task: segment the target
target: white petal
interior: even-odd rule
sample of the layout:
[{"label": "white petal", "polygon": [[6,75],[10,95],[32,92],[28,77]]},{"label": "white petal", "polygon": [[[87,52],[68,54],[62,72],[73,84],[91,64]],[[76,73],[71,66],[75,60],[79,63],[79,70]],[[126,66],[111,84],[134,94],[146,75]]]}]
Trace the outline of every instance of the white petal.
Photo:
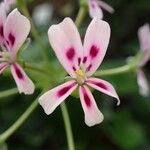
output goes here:
[{"label": "white petal", "polygon": [[144,73],[142,70],[139,70],[138,74],[137,75],[137,82],[139,86],[139,91],[142,96],[148,96],[149,94],[150,89],[149,86],[148,82]]},{"label": "white petal", "polygon": [[101,63],[105,55],[108,45],[110,37],[110,27],[108,23],[99,19],[96,17],[95,17],[90,24],[86,32],[86,33],[84,41],[84,56],[87,57],[87,61],[85,63],[86,68],[87,72],[87,75],[90,76],[95,72]]},{"label": "white petal", "polygon": [[66,70],[70,75],[70,76],[75,77],[75,73],[74,70],[79,68],[76,67],[80,66],[78,64],[78,59],[82,59],[80,58],[81,56],[83,51],[82,48],[81,40],[77,29],[75,25],[71,19],[69,18],[65,18],[60,24],[56,25],[52,25],[49,29],[48,33],[50,44],[51,44],[54,51],[55,51],[56,55],[60,62]]},{"label": "white petal", "polygon": [[143,26],[139,28],[138,32],[138,36],[140,44],[140,46],[141,50],[145,50],[143,51],[148,50],[150,51],[150,28],[149,24],[147,24],[143,25]]},{"label": "white petal", "polygon": [[39,102],[41,106],[42,106],[44,110],[47,115],[51,114],[56,108],[61,103],[77,88],[77,85],[75,81],[69,81],[63,84],[58,86],[42,95],[39,99]]},{"label": "white petal", "polygon": [[24,16],[20,14],[20,12],[16,9],[15,9],[8,15],[4,28],[4,33],[5,39],[6,39],[8,44],[9,50],[15,53],[16,54],[25,41],[29,33],[30,29],[30,23],[28,19]]},{"label": "white petal", "polygon": [[98,17],[99,19],[103,19],[103,13],[101,8],[99,7],[98,2],[97,0],[88,0],[89,6],[89,13],[91,17],[91,18]]},{"label": "white petal", "polygon": [[13,76],[18,88],[19,92],[20,93],[29,94],[33,94],[35,89],[35,87],[33,83],[29,78],[21,67],[21,66],[17,64],[13,64],[12,66],[11,64],[11,71]]},{"label": "white petal", "polygon": [[87,85],[88,85],[97,90],[102,92],[103,93],[107,94],[108,95],[117,99],[118,101],[117,105],[121,104],[120,103],[119,97],[118,96],[113,86],[108,82],[101,79],[95,78],[90,78],[86,81]]},{"label": "white petal", "polygon": [[84,110],[85,118],[85,122],[89,127],[93,126],[102,122],[104,117],[103,116],[103,115],[98,108],[96,103],[92,94],[88,88],[88,87],[84,85],[85,86],[80,86],[79,92],[80,96],[80,98],[83,110]]}]

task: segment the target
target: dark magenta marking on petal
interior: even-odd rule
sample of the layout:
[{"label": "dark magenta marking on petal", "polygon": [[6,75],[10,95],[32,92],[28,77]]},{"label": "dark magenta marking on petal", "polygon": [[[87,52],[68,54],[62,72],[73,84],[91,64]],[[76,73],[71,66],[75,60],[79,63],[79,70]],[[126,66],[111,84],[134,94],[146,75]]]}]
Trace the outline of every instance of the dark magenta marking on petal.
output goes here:
[{"label": "dark magenta marking on petal", "polygon": [[75,55],[75,51],[73,47],[72,47],[68,49],[66,55],[67,57],[70,61],[73,60],[73,59]]},{"label": "dark magenta marking on petal", "polygon": [[86,63],[87,59],[87,57],[84,57],[83,59],[83,63]]},{"label": "dark magenta marking on petal", "polygon": [[69,85],[65,87],[64,87],[58,91],[57,95],[59,98],[66,94],[75,84],[74,82],[73,84]]},{"label": "dark magenta marking on petal", "polygon": [[90,71],[90,70],[92,66],[92,64],[91,64],[87,67],[86,71]]},{"label": "dark magenta marking on petal", "polygon": [[17,75],[19,79],[24,79],[23,75],[20,70],[15,64],[14,66],[16,74]]},{"label": "dark magenta marking on petal", "polygon": [[91,58],[95,58],[97,55],[99,51],[99,47],[98,49],[95,45],[93,45],[90,50],[90,54]]},{"label": "dark magenta marking on petal", "polygon": [[72,67],[75,72],[76,70],[76,68],[74,66]]},{"label": "dark magenta marking on petal", "polygon": [[81,58],[79,56],[78,60],[78,64],[79,66],[81,62]]},{"label": "dark magenta marking on petal", "polygon": [[4,37],[3,26],[0,26],[0,36],[3,37]]},{"label": "dark magenta marking on petal", "polygon": [[15,42],[15,38],[13,34],[11,32],[9,35],[9,41],[11,45],[12,46],[13,46]]},{"label": "dark magenta marking on petal", "polygon": [[91,83],[103,89],[108,90],[108,88],[104,83],[100,82],[93,81],[89,81],[89,83]]},{"label": "dark magenta marking on petal", "polygon": [[91,101],[89,96],[84,88],[82,86],[82,89],[84,100],[86,104],[87,107],[90,107],[91,105]]}]

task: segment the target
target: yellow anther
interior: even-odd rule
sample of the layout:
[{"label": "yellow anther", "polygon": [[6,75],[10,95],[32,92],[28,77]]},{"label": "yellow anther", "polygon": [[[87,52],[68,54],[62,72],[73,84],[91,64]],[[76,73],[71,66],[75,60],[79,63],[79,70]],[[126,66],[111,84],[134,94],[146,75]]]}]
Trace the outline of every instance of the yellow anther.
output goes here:
[{"label": "yellow anther", "polygon": [[79,69],[75,71],[76,75],[80,76],[80,77],[84,78],[85,75],[81,69]]}]

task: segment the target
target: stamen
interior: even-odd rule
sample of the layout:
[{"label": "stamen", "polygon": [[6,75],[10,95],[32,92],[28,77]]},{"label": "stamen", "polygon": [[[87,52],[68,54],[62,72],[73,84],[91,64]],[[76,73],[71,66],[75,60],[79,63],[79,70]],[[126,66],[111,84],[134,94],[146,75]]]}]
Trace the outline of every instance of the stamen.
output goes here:
[{"label": "stamen", "polygon": [[85,75],[81,69],[79,69],[75,71],[76,75],[81,77],[84,78],[85,76]]}]

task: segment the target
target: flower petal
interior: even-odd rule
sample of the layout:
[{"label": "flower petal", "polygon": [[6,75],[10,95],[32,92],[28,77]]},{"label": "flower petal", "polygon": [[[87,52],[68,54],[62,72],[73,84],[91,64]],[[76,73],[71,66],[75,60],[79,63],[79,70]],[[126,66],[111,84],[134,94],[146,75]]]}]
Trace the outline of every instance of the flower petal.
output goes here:
[{"label": "flower petal", "polygon": [[120,103],[119,97],[118,96],[113,86],[109,83],[108,82],[101,79],[95,78],[90,78],[86,81],[87,85],[88,85],[97,90],[102,92],[103,93],[104,93],[117,99],[118,101],[117,105],[121,104]]},{"label": "flower petal", "polygon": [[15,4],[16,0],[4,0],[6,10],[9,11],[9,10],[11,6],[11,5]]},{"label": "flower petal", "polygon": [[8,16],[5,24],[4,31],[4,35],[7,42],[7,44],[8,46],[10,51],[14,52],[16,54],[25,41],[29,33],[30,29],[30,23],[28,19],[24,16],[20,14],[20,12],[16,9],[14,9]]},{"label": "flower petal", "polygon": [[91,17],[91,18],[98,17],[99,19],[103,19],[103,13],[101,8],[99,7],[98,2],[97,0],[88,0],[89,6],[89,13]]},{"label": "flower petal", "polygon": [[12,65],[11,66],[11,71],[13,76],[18,88],[19,92],[19,93],[30,94],[34,93],[35,87],[33,83],[26,74],[19,64],[14,64]]},{"label": "flower petal", "polygon": [[150,27],[148,23],[139,28],[138,32],[138,36],[140,44],[140,46],[141,50],[145,50],[143,51],[148,50],[150,50]]},{"label": "flower petal", "polygon": [[91,76],[97,69],[101,63],[105,55],[108,45],[110,37],[110,27],[108,23],[99,19],[96,17],[95,17],[90,24],[86,32],[86,33],[84,41],[84,56],[88,58],[87,59],[86,62],[83,62],[85,66],[87,73],[88,76]]},{"label": "flower petal", "polygon": [[69,81],[63,84],[58,86],[42,95],[39,99],[39,102],[41,106],[42,106],[44,110],[47,115],[51,114],[56,108],[61,103],[77,88],[77,85],[75,81]]},{"label": "flower petal", "polygon": [[4,3],[0,3],[0,46],[3,42],[4,38],[4,25],[6,18],[6,13],[4,5]]},{"label": "flower petal", "polygon": [[98,5],[110,13],[114,13],[114,9],[109,5],[106,3],[102,1],[97,1]]},{"label": "flower petal", "polygon": [[6,63],[0,63],[0,75],[8,66],[8,64]]},{"label": "flower petal", "polygon": [[103,116],[103,115],[98,108],[96,103],[92,94],[88,88],[88,87],[84,85],[85,86],[80,86],[79,91],[81,103],[84,111],[85,117],[85,122],[89,127],[93,126],[102,122],[104,117]]},{"label": "flower petal", "polygon": [[149,94],[150,89],[149,86],[148,82],[144,73],[142,70],[139,70],[138,74],[137,75],[137,82],[139,86],[139,91],[142,96],[148,96]]},{"label": "flower petal", "polygon": [[79,65],[79,61],[81,61],[81,56],[83,51],[82,49],[82,45],[80,37],[77,29],[75,25],[71,19],[69,18],[65,18],[60,24],[56,25],[52,25],[49,29],[48,33],[50,44],[51,44],[54,51],[55,51],[56,55],[60,62],[66,70],[70,75],[70,76],[75,77],[75,69],[77,69]]}]

